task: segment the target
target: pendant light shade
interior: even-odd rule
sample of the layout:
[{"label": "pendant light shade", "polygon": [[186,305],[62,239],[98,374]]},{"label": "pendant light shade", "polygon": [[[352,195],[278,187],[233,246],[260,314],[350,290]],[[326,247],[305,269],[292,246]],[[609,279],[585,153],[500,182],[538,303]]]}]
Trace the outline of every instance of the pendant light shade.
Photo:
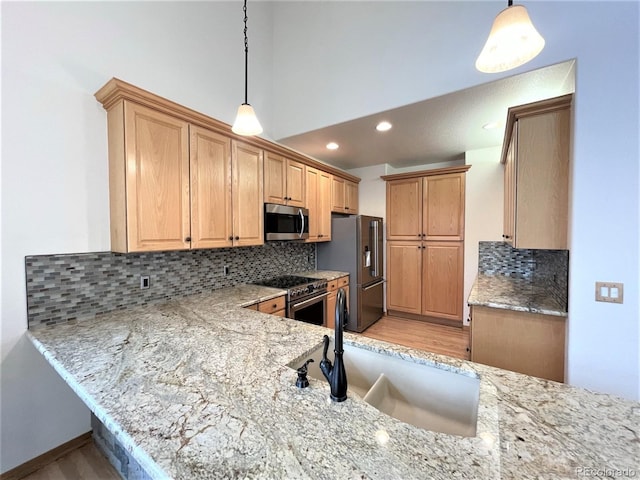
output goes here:
[{"label": "pendant light shade", "polygon": [[235,121],[232,127],[232,131],[238,135],[247,136],[259,135],[263,130],[258,120],[253,108],[248,102],[248,59],[247,14],[247,0],[244,0],[244,5],[243,9],[244,13],[244,35],[245,57],[245,93],[244,102],[239,107]]},{"label": "pendant light shade", "polygon": [[238,135],[249,136],[261,134],[263,130],[251,105],[244,103],[239,106],[235,121],[232,127],[232,131]]},{"label": "pendant light shade", "polygon": [[534,27],[524,6],[520,5],[513,6],[509,0],[509,6],[498,14],[494,22],[486,43],[476,62],[475,66],[479,71],[487,73],[495,73],[510,70],[526,63],[536,57],[544,49],[545,42],[543,38]]}]

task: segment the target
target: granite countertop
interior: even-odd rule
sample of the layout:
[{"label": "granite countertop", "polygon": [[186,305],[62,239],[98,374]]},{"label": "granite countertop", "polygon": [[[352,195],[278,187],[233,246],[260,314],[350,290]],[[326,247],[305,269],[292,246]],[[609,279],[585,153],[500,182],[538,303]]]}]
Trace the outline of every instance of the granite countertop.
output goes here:
[{"label": "granite countertop", "polygon": [[404,359],[478,378],[481,383],[476,437],[460,437],[420,429],[387,416],[367,404],[353,393],[342,404],[329,401],[329,383],[311,378],[309,389],[295,388],[295,371],[287,366],[293,359],[304,359],[329,331],[325,328],[240,308],[248,303],[277,296],[277,289],[245,285],[148,306],[100,315],[96,319],[35,329],[26,333],[36,347],[109,430],[153,478],[197,479],[201,478],[390,479],[471,479],[582,478],[581,469],[637,469],[639,403],[448,357],[431,354],[346,333],[344,342]]},{"label": "granite countertop", "polygon": [[319,270],[317,271],[311,270],[297,273],[297,275],[304,276],[312,278],[324,279],[330,281],[342,277],[349,275],[348,272],[335,271]]},{"label": "granite countertop", "polygon": [[492,275],[478,274],[468,299],[468,304],[527,312],[566,317],[568,315],[564,304],[550,294],[544,284],[534,283],[529,280],[499,275]]}]

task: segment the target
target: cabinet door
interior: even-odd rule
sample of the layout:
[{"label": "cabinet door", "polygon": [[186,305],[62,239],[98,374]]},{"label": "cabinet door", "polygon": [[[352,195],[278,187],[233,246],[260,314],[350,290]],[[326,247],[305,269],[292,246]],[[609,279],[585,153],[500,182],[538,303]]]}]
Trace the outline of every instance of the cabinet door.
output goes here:
[{"label": "cabinet door", "polygon": [[421,314],[422,268],[422,242],[388,241],[387,246],[387,309],[397,311],[417,314]]},{"label": "cabinet door", "polygon": [[231,246],[232,242],[229,238],[233,232],[231,197],[231,140],[221,135],[196,126],[190,126],[190,164],[191,186],[191,248],[214,248]]},{"label": "cabinet door", "polygon": [[568,107],[560,110],[518,119],[516,154],[516,226],[514,247],[530,249],[567,249],[568,209],[569,144],[570,136],[570,112]]},{"label": "cabinet door", "polygon": [[318,200],[319,220],[320,218],[318,236],[319,241],[331,241],[331,210],[332,200],[332,175],[323,171],[319,171],[319,196]]},{"label": "cabinet door", "polygon": [[358,184],[354,182],[349,181],[345,181],[345,212],[351,214],[358,214],[358,205],[359,201],[358,196]]},{"label": "cabinet door", "polygon": [[331,211],[339,213],[345,213],[344,205],[345,207],[345,180],[339,177],[332,177],[332,200]]},{"label": "cabinet door", "polygon": [[286,175],[287,171],[286,164],[286,159],[280,156],[266,151],[264,161],[264,202],[269,203],[286,204]]},{"label": "cabinet door", "polygon": [[234,246],[260,245],[264,243],[263,213],[263,155],[262,150],[247,144],[234,140],[232,144],[232,197]]},{"label": "cabinet door", "polygon": [[306,207],[305,189],[306,173],[306,166],[302,163],[291,160],[287,160],[286,165],[286,188],[287,204],[293,206],[302,207]]},{"label": "cabinet door", "polygon": [[426,240],[449,240],[456,241],[463,240],[464,236],[465,177],[464,173],[449,174],[429,176],[423,179],[423,229],[421,233],[425,234]]},{"label": "cabinet door", "polygon": [[422,237],[422,179],[420,178],[411,178],[409,179],[395,180],[387,182],[387,239],[392,240],[420,240]]},{"label": "cabinet door", "polygon": [[463,301],[463,259],[464,251],[463,242],[424,242],[422,270],[422,314],[430,316],[462,321]]},{"label": "cabinet door", "polygon": [[516,162],[515,158],[517,137],[517,122],[514,122],[513,131],[507,153],[504,172],[504,209],[503,232],[503,240],[514,246],[516,201]]},{"label": "cabinet door", "polygon": [[186,249],[190,248],[190,243],[187,239],[190,235],[189,190],[189,136],[187,123],[145,107],[125,102],[125,127],[127,227],[127,252]]},{"label": "cabinet door", "polygon": [[320,172],[314,168],[307,167],[306,172],[306,207],[309,211],[309,235],[308,242],[314,242],[318,241],[321,220],[320,217],[320,209],[318,203],[320,194],[319,189],[319,180]]},{"label": "cabinet door", "polygon": [[566,322],[564,317],[560,317],[479,306],[472,306],[471,360],[477,362],[525,374],[560,382],[564,382]]}]

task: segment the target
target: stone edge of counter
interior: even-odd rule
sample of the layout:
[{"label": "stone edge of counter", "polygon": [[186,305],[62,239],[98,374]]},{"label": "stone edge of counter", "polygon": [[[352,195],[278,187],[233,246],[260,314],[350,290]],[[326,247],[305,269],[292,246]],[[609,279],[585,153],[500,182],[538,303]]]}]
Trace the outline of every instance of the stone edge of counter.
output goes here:
[{"label": "stone edge of counter", "polygon": [[170,478],[163,470],[147,453],[144,449],[140,447],[128,433],[111,417],[75,379],[64,367],[31,332],[27,331],[27,336],[34,346],[74,392],[76,393],[89,409],[112,434],[127,451],[153,479],[168,479]]},{"label": "stone edge of counter", "polygon": [[349,273],[340,271],[318,270],[311,270],[307,271],[297,272],[296,275],[305,276],[310,278],[314,278],[321,279],[329,281],[349,275]]}]

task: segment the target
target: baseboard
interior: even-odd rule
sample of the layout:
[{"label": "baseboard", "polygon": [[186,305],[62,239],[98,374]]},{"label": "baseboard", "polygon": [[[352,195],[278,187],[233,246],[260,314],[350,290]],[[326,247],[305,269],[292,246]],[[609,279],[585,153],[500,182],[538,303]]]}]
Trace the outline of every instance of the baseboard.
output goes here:
[{"label": "baseboard", "polygon": [[463,328],[463,324],[462,320],[454,320],[429,316],[425,316],[392,310],[389,310],[386,314],[390,316],[404,318],[408,319],[421,321],[427,323],[437,324],[459,328]]},{"label": "baseboard", "polygon": [[92,441],[92,432],[90,431],[75,438],[57,447],[10,470],[4,473],[0,474],[0,480],[19,480],[55,461],[74,450],[79,448]]}]

